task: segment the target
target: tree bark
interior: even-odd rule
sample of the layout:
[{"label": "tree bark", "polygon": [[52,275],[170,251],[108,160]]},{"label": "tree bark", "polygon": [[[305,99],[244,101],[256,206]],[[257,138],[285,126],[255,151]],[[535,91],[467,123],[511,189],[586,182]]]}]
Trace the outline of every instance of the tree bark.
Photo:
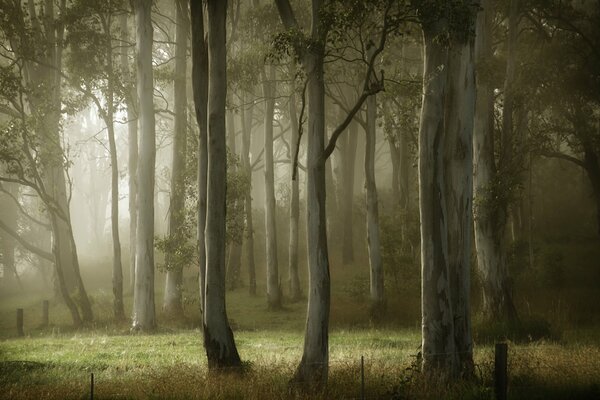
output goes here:
[{"label": "tree bark", "polygon": [[125,320],[125,315],[123,297],[123,278],[121,254],[121,248],[119,232],[119,192],[118,188],[119,184],[119,175],[117,151],[114,127],[114,71],[112,43],[112,38],[110,28],[110,16],[105,28],[105,33],[107,42],[106,53],[107,59],[106,63],[107,79],[107,95],[106,112],[99,110],[103,115],[107,129],[109,144],[109,149],[111,164],[111,227],[113,247],[113,262],[112,275],[113,301],[113,312],[116,320]]},{"label": "tree bark", "polygon": [[[135,281],[135,254],[137,219],[137,191],[138,193],[137,180],[138,148],[138,137],[137,92],[135,82],[127,82],[131,85],[125,96],[125,102],[127,110],[128,146],[128,170],[129,176],[128,185],[129,191],[128,206],[130,219],[129,228],[129,289],[133,294]],[[129,42],[128,13],[124,13],[120,16],[121,34],[121,39],[123,43]],[[129,78],[129,63],[128,48],[124,45],[121,51],[121,65],[124,77]]]},{"label": "tree bark", "polygon": [[[494,156],[494,122],[493,118],[494,96],[492,84],[484,79],[477,79],[477,94],[473,141],[474,161],[474,226],[478,269],[482,283],[484,300],[483,311],[485,318],[491,321],[504,321],[514,324],[519,320],[512,299],[505,256],[505,230],[507,219],[507,205],[497,200],[497,190],[504,190],[497,183],[501,177],[497,174],[505,172],[507,153],[500,158],[501,171],[497,171]],[[492,17],[491,2],[486,0],[482,2],[483,10],[478,17],[476,42],[478,62],[486,62],[492,56],[491,37]],[[504,141],[503,148],[509,147]],[[502,138],[507,139],[508,132]]]},{"label": "tree bark", "polygon": [[419,185],[421,236],[421,275],[422,339],[423,371],[429,374],[439,373],[453,375],[455,360],[454,325],[449,279],[446,228],[447,215],[445,201],[443,156],[444,144],[444,101],[446,93],[447,73],[447,47],[438,41],[438,37],[446,28],[446,21],[441,19],[423,27],[425,60],[423,80],[424,84],[419,137]]},{"label": "tree bark", "polygon": [[[448,54],[448,77],[445,118],[446,127],[444,157],[446,215],[448,244],[447,252],[454,327],[454,338],[458,364],[456,369],[459,376],[470,377],[473,373],[473,343],[471,333],[470,300],[471,240],[472,231],[473,153],[472,149],[475,100],[474,38],[464,37],[452,38]],[[475,29],[475,19],[472,18],[472,29]]]},{"label": "tree bark", "polygon": [[195,113],[199,128],[198,149],[198,203],[197,240],[199,271],[200,308],[204,314],[205,308],[206,256],[205,231],[207,212],[207,182],[208,160],[208,127],[207,123],[208,101],[208,56],[204,28],[203,3],[190,0],[192,39],[192,79]]},{"label": "tree bark", "polygon": [[[299,222],[300,209],[299,192],[299,178],[291,180],[290,214],[289,247],[288,269],[290,297],[292,301],[297,301],[302,297],[302,293],[298,270]],[[294,174],[294,155],[299,151],[298,146],[299,127],[296,106],[296,94],[294,90],[290,96],[289,106],[290,110],[291,137],[290,172],[292,178]]]},{"label": "tree bark", "polygon": [[208,147],[209,168],[208,177],[206,235],[206,266],[205,307],[203,319],[204,335],[204,346],[207,354],[209,369],[215,369],[226,367],[239,367],[241,362],[227,317],[225,301],[225,255],[226,169],[226,147],[225,108],[227,88],[226,66],[226,18],[227,2],[222,0],[207,0],[208,16],[208,50],[209,72]]},{"label": "tree bark", "polygon": [[340,201],[342,211],[342,260],[345,265],[354,263],[354,246],[353,223],[354,190],[355,172],[355,168],[358,133],[358,123],[354,121],[349,124],[347,137],[343,139],[341,166],[342,170],[341,196]]},{"label": "tree bark", "polygon": [[[229,253],[227,261],[226,278],[230,290],[236,289],[241,283],[240,273],[241,269],[242,241],[232,240],[229,246]],[[227,139],[229,151],[232,155],[237,156],[236,145],[236,133],[233,110],[229,110],[227,113]],[[243,218],[243,214],[244,200],[236,199],[232,206],[233,209],[237,218]],[[228,169],[238,170],[238,167],[233,165],[228,165]]]},{"label": "tree bark", "polygon": [[[21,290],[23,289],[16,269],[15,258],[15,251],[16,243],[15,239],[7,232],[3,229],[4,225],[16,233],[18,226],[18,208],[14,201],[5,193],[0,193],[0,247],[3,270],[3,285],[5,289],[10,291],[14,290],[14,284],[16,280],[19,284]],[[18,186],[13,183],[5,183],[2,185],[16,200],[18,196]]]},{"label": "tree bark", "polygon": [[377,190],[375,178],[375,157],[377,106],[376,95],[372,95],[366,101],[367,125],[365,155],[364,165],[365,171],[365,195],[367,215],[366,221],[367,229],[367,240],[369,257],[370,275],[370,310],[371,318],[375,320],[381,320],[385,313],[384,284],[384,276],[379,231],[379,223],[378,200]]},{"label": "tree bark", "polygon": [[279,280],[277,245],[276,206],[274,180],[273,137],[273,125],[275,101],[275,67],[272,65],[268,67],[268,73],[263,73],[263,92],[266,102],[264,127],[265,131],[264,136],[264,157],[265,191],[265,221],[266,243],[267,279],[267,301],[269,309],[277,309],[281,307],[281,291]]},{"label": "tree bark", "polygon": [[[308,305],[303,356],[292,380],[306,387],[322,387],[327,384],[329,352],[328,342],[330,303],[330,277],[327,238],[325,169],[324,147],[325,133],[324,98],[324,77],[323,70],[324,52],[323,45],[326,28],[321,25],[320,11],[323,4],[323,0],[312,0],[312,8],[311,35],[314,45],[310,46],[302,56],[302,65],[307,75],[308,117],[307,179],[307,228],[309,283]],[[289,29],[298,28],[289,0],[276,0],[276,4],[283,23]]]},{"label": "tree bark", "polygon": [[[252,167],[250,161],[251,135],[254,104],[252,101],[246,112],[245,106],[241,107],[242,135],[242,166],[248,178],[249,186],[244,198],[244,208],[246,223],[246,234],[245,238],[246,260],[249,277],[249,292],[252,296],[256,295],[256,280],[255,265],[254,242],[253,220],[252,207],[252,198],[251,194],[252,188]],[[245,96],[243,102],[245,105]]]},{"label": "tree bark", "polygon": [[[176,9],[176,44],[174,90],[174,126],[173,155],[171,175],[171,190],[169,224],[169,235],[172,243],[181,243],[186,240],[184,231],[185,227],[185,200],[186,196],[185,183],[187,151],[187,90],[186,86],[187,68],[187,40],[189,28],[188,9],[188,0],[178,0],[175,5]],[[182,296],[183,274],[183,266],[176,261],[176,256],[171,252],[167,252],[165,260],[167,270],[163,308],[170,316],[179,317],[183,314]]]},{"label": "tree bark", "polygon": [[154,189],[155,179],[154,175],[155,165],[155,123],[153,93],[152,47],[153,37],[153,29],[151,19],[151,3],[143,0],[137,0],[135,4],[136,20],[137,64],[137,84],[139,103],[140,149],[138,171],[138,182],[139,186],[138,205],[135,284],[132,329],[150,330],[155,327],[154,272]]}]

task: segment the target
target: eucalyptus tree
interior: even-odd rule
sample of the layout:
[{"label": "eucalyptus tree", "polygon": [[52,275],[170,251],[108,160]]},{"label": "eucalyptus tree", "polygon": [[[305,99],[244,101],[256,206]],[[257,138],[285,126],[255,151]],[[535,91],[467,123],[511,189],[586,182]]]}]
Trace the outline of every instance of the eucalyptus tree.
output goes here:
[{"label": "eucalyptus tree", "polygon": [[138,213],[136,233],[137,237],[136,248],[134,299],[132,325],[133,329],[152,330],[155,326],[154,275],[154,209],[155,159],[156,155],[155,140],[155,117],[154,112],[153,89],[152,49],[153,35],[151,1],[137,0],[134,5],[136,22],[136,40],[137,86],[139,102],[139,130],[140,134],[139,149],[139,160],[137,177],[139,190],[138,195]]},{"label": "eucalyptus tree", "polygon": [[423,2],[418,4],[419,17],[423,31],[425,60],[423,82],[423,99],[419,135],[419,188],[421,232],[422,338],[423,369],[426,373],[451,378],[464,374],[470,374],[473,368],[469,294],[470,290],[470,272],[472,201],[472,154],[471,149],[475,100],[473,49],[474,45],[473,29],[478,6],[466,1],[457,3]]},{"label": "eucalyptus tree", "polygon": [[[317,386],[326,384],[328,372],[328,345],[330,290],[330,282],[325,197],[325,162],[334,150],[337,140],[368,97],[382,89],[381,78],[373,82],[375,58],[383,51],[387,34],[396,28],[395,23],[405,11],[403,5],[385,1],[376,5],[382,7],[380,20],[382,25],[375,49],[369,58],[363,54],[367,69],[366,77],[362,92],[341,125],[336,128],[325,147],[325,109],[324,64],[328,34],[341,10],[335,6],[345,6],[341,3],[318,0],[311,1],[310,33],[305,36],[295,16],[294,10],[288,0],[277,0],[276,4],[282,21],[287,31],[276,39],[276,45],[295,54],[306,76],[306,92],[308,104],[307,193],[307,226],[309,281],[308,307],[303,355],[293,380],[303,385]],[[360,12],[366,12],[367,5],[362,3],[343,16],[352,17],[354,21],[360,21]],[[372,10],[373,3],[368,8]],[[393,14],[396,18],[389,18]]]},{"label": "eucalyptus tree", "polygon": [[[101,4],[94,0],[78,0],[70,7],[67,17],[69,28],[66,40],[70,50],[66,61],[69,69],[68,83],[78,91],[84,94],[95,106],[106,127],[108,139],[111,171],[111,227],[113,246],[113,258],[112,279],[114,300],[113,305],[114,316],[118,320],[125,320],[125,314],[123,300],[123,278],[119,229],[119,176],[118,157],[115,136],[115,111],[120,102],[121,84],[115,59],[115,33],[118,20],[118,14],[122,11],[118,3]],[[98,94],[102,95],[103,101]]]},{"label": "eucalyptus tree", "polygon": [[[0,27],[3,39],[10,43],[10,47],[3,48],[2,59],[10,60],[9,67],[3,69],[2,112],[10,118],[10,123],[5,126],[1,161],[6,164],[5,174],[0,179],[4,182],[14,182],[30,187],[39,197],[48,212],[53,234],[53,257],[56,275],[62,297],[70,312],[75,326],[93,320],[92,309],[79,270],[79,262],[71,222],[69,206],[69,188],[65,174],[68,164],[62,144],[61,119],[62,115],[61,102],[66,101],[61,92],[63,47],[65,29],[63,12],[67,9],[65,0],[60,2],[61,15],[56,15],[54,1],[47,1],[42,6],[30,1],[26,7],[19,2],[6,2],[1,3],[0,14],[1,22]],[[71,296],[70,291],[75,291],[76,302]]]},{"label": "eucalyptus tree", "polygon": [[197,221],[197,240],[199,275],[200,309],[205,315],[206,279],[207,264],[206,259],[206,240],[205,231],[207,215],[208,139],[208,52],[205,36],[203,2],[192,1],[190,4],[191,26],[192,74],[192,84],[195,114],[198,127],[198,163],[197,182],[198,186]]},{"label": "eucalyptus tree", "polygon": [[126,106],[127,118],[128,140],[128,189],[129,233],[129,289],[133,294],[135,281],[135,253],[137,218],[137,194],[138,190],[137,179],[138,149],[137,92],[134,79],[130,71],[129,49],[130,37],[130,31],[128,22],[131,10],[128,8],[127,12],[121,13],[120,18],[121,43],[120,62],[122,77],[122,81],[124,88],[124,101]]},{"label": "eucalyptus tree", "polygon": [[273,145],[273,128],[275,105],[275,67],[272,65],[265,68],[268,72],[262,72],[263,86],[263,94],[266,100],[265,109],[264,132],[264,146],[265,206],[266,255],[267,261],[267,301],[270,309],[276,309],[281,307],[281,290],[279,280],[279,274],[276,223],[276,210],[274,176]]},{"label": "eucalyptus tree", "polygon": [[[208,158],[207,191],[207,203],[205,235],[206,261],[203,314],[204,347],[207,355],[209,368],[214,369],[225,367],[239,367],[241,362],[227,317],[225,301],[225,259],[226,223],[225,218],[226,196],[226,155],[225,107],[227,91],[226,58],[226,27],[227,1],[209,0],[207,4],[208,38],[208,109],[207,117],[208,131]],[[203,17],[200,7],[196,7],[191,9],[195,20]]]},{"label": "eucalyptus tree", "polygon": [[[169,240],[174,243],[179,243],[185,240],[185,225],[184,221],[185,215],[185,181],[187,146],[187,53],[187,42],[189,30],[189,13],[187,0],[178,0],[175,5],[176,11],[176,40],[174,82],[174,127],[173,154],[171,176],[171,189],[169,223]],[[167,251],[166,259],[167,272],[163,308],[171,314],[178,315],[183,313],[182,300],[183,270],[183,263],[177,262],[177,258],[173,251]]]}]

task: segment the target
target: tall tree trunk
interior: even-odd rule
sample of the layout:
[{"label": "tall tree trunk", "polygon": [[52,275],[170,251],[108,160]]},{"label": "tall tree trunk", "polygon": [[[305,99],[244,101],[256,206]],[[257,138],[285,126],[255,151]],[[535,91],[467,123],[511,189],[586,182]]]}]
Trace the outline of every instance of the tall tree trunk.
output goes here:
[{"label": "tall tree trunk", "polygon": [[[230,290],[236,289],[241,283],[241,279],[240,275],[241,267],[242,243],[241,238],[240,241],[233,240],[230,244],[229,249],[229,253],[227,261],[226,278]],[[234,117],[234,111],[230,110],[227,114],[227,140],[230,153],[235,156],[237,155],[236,146],[236,133]],[[240,199],[236,199],[232,208],[235,212],[236,218],[243,218],[243,213],[244,201]],[[238,166],[228,165],[228,169],[233,169],[237,170]]]},{"label": "tall tree trunk", "polygon": [[106,65],[107,71],[107,97],[106,112],[104,116],[108,134],[110,159],[111,161],[111,225],[113,248],[113,265],[112,272],[113,302],[113,312],[116,320],[125,320],[125,315],[123,297],[123,279],[121,253],[121,247],[119,233],[119,192],[118,188],[119,184],[119,175],[117,149],[115,140],[114,121],[114,69],[112,47],[112,38],[110,29],[111,23],[110,16],[105,28],[105,32],[107,43],[106,53],[107,57]]},{"label": "tall tree trunk", "polygon": [[[288,260],[289,274],[289,283],[290,297],[292,301],[296,301],[300,299],[302,295],[300,284],[298,269],[298,257],[299,225],[300,206],[299,201],[299,179],[291,179],[290,217],[289,244],[289,256]],[[299,151],[298,146],[299,127],[296,106],[296,94],[294,90],[290,97],[289,106],[290,110],[291,136],[290,172],[292,178],[294,174],[294,160],[295,154]]]},{"label": "tall tree trunk", "polygon": [[[252,122],[254,105],[253,100],[247,110],[245,106],[241,106],[242,138],[242,166],[248,179],[249,185],[248,189],[245,195],[244,204],[244,208],[246,223],[246,237],[245,235],[246,260],[249,277],[249,291],[250,295],[256,295],[256,279],[255,266],[254,243],[253,218],[252,209],[252,198],[251,193],[252,189],[252,167],[250,161],[250,154],[251,138]],[[242,103],[245,104],[245,96]]]},{"label": "tall tree trunk", "polygon": [[192,79],[195,113],[199,128],[198,149],[198,202],[197,239],[199,274],[200,307],[202,312],[205,313],[206,269],[206,256],[205,231],[207,212],[207,182],[208,160],[208,115],[208,55],[204,29],[203,2],[190,1],[192,37]]},{"label": "tall tree trunk", "polygon": [[367,240],[369,257],[370,275],[370,313],[372,318],[379,321],[383,316],[385,312],[384,287],[384,276],[379,231],[379,223],[378,200],[377,189],[375,179],[375,160],[377,107],[376,96],[372,95],[366,100],[367,114],[367,123],[365,157],[364,163],[365,173],[365,193],[367,216]]},{"label": "tall tree trunk", "polygon": [[[129,83],[129,67],[128,46],[123,46],[121,52],[121,67],[123,72],[123,76],[126,77],[129,88],[125,96],[125,102],[127,110],[128,146],[128,173],[129,177],[128,184],[129,191],[128,206],[130,219],[129,228],[129,290],[133,294],[135,279],[135,255],[137,219],[137,195],[138,189],[137,185],[138,143],[138,125],[137,106],[138,102],[136,86],[134,80]],[[122,43],[128,43],[130,39],[128,24],[128,13],[124,13],[120,17],[121,37]]]},{"label": "tall tree trunk", "polygon": [[[322,158],[324,149],[325,129],[324,100],[323,50],[317,47],[306,54],[303,63],[307,73],[308,84],[307,88],[309,109],[308,114],[307,190],[307,222],[309,285],[308,306],[303,355],[295,375],[294,379],[309,386],[321,386],[327,383],[329,351],[328,344],[330,302],[330,278],[327,239],[325,184],[325,163]],[[318,27],[320,23],[318,12],[321,6],[320,0],[313,0],[313,27]]]},{"label": "tall tree trunk", "polygon": [[341,198],[339,198],[341,207],[342,221],[342,260],[345,265],[352,264],[354,260],[353,210],[354,200],[355,167],[358,135],[358,124],[355,120],[349,124],[347,135],[341,139],[343,142],[342,150],[341,167],[342,180],[340,187]]},{"label": "tall tree trunk", "polygon": [[[176,49],[174,87],[174,126],[173,155],[171,177],[171,190],[169,224],[169,235],[172,243],[180,243],[185,241],[185,200],[186,196],[185,185],[187,150],[187,89],[186,85],[187,69],[187,40],[189,28],[188,9],[188,0],[177,0],[176,5]],[[167,252],[166,259],[167,271],[163,309],[172,316],[181,316],[183,312],[182,297],[183,273],[183,265],[177,261],[177,257],[171,252]]]},{"label": "tall tree trunk", "polygon": [[[504,190],[496,182],[503,177],[497,175],[505,173],[506,159],[510,154],[504,153],[509,146],[506,142],[508,132],[503,134],[503,152],[500,159],[500,171],[497,171],[494,159],[494,129],[493,110],[494,96],[492,83],[482,79],[477,80],[477,90],[476,111],[473,142],[474,160],[474,214],[475,240],[478,269],[482,283],[484,302],[483,306],[485,318],[491,321],[503,321],[517,324],[518,318],[512,299],[505,256],[506,251],[505,238],[505,231],[507,219],[507,206],[496,202],[497,190]],[[492,56],[491,38],[492,20],[492,5],[490,0],[483,0],[482,5],[483,10],[477,19],[477,58],[484,61]]]},{"label": "tall tree trunk", "polygon": [[155,166],[155,118],[154,113],[152,55],[153,29],[151,19],[151,2],[137,0],[135,4],[136,22],[137,62],[137,83],[139,106],[140,149],[138,171],[138,183],[139,187],[138,204],[135,283],[132,325],[134,329],[149,330],[155,328],[154,273],[154,190],[155,178],[154,174]]},{"label": "tall tree trunk", "polygon": [[[473,154],[472,150],[475,103],[474,38],[455,37],[451,42],[448,55],[448,77],[445,119],[445,137],[444,160],[447,236],[447,254],[454,325],[454,338],[458,364],[457,373],[461,376],[471,376],[473,372],[473,345],[471,333],[470,302],[471,240],[472,230]],[[475,21],[473,17],[471,24],[475,29]]]},{"label": "tall tree trunk", "polygon": [[206,235],[206,274],[204,314],[203,318],[204,336],[204,345],[207,355],[209,368],[239,367],[241,362],[227,317],[225,301],[225,248],[226,234],[225,230],[226,194],[226,147],[225,108],[227,88],[226,66],[226,18],[227,2],[223,0],[207,0],[208,16],[208,50],[209,72],[208,145],[209,166],[208,177]]},{"label": "tall tree trunk", "polygon": [[421,232],[421,274],[422,340],[423,370],[427,373],[453,374],[455,361],[454,324],[449,279],[446,228],[447,215],[445,202],[443,154],[444,146],[444,101],[446,93],[447,73],[447,47],[437,38],[446,28],[446,21],[441,19],[423,27],[425,61],[423,79],[423,98],[419,138],[419,189]]},{"label": "tall tree trunk", "polygon": [[275,67],[272,65],[268,67],[268,73],[263,73],[263,91],[266,101],[264,128],[264,156],[265,186],[265,220],[266,242],[267,276],[267,301],[269,309],[277,309],[281,307],[281,290],[279,282],[277,236],[276,227],[276,208],[274,178],[273,141],[273,125],[275,101]]},{"label": "tall tree trunk", "polygon": [[[309,283],[308,305],[303,356],[292,380],[308,387],[324,386],[327,382],[329,353],[328,339],[330,306],[330,276],[327,241],[324,142],[325,138],[324,81],[323,67],[324,55],[323,45],[326,27],[322,26],[320,14],[324,0],[312,0],[311,38],[315,44],[306,49],[302,56],[302,64],[307,76],[308,113],[307,179],[307,228]],[[283,23],[288,28],[298,28],[289,0],[277,0],[276,4]]]}]

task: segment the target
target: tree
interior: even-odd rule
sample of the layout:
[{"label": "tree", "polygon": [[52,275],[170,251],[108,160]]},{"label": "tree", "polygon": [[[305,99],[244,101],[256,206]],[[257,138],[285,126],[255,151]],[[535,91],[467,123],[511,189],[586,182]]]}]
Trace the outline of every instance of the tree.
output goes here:
[{"label": "tree", "polygon": [[[10,105],[3,110],[12,119],[5,133],[10,140],[3,141],[2,160],[6,165],[6,174],[0,178],[3,182],[15,182],[32,188],[43,203],[48,213],[52,229],[55,272],[62,297],[69,309],[75,326],[93,320],[93,313],[79,270],[79,261],[71,223],[69,207],[69,194],[65,174],[68,164],[62,147],[61,132],[61,111],[62,55],[65,28],[62,16],[55,16],[55,3],[47,0],[42,8],[29,1],[26,14],[20,2],[3,4],[0,15],[2,34],[7,41],[11,43],[9,54],[3,53],[4,58],[17,61],[6,72],[2,91],[3,99]],[[66,9],[66,1],[61,1],[61,13]],[[76,301],[69,294],[73,289]]]},{"label": "tree", "polygon": [[155,328],[154,275],[154,187],[155,179],[154,175],[155,163],[155,118],[154,114],[152,53],[153,31],[151,16],[151,1],[137,0],[135,4],[137,55],[137,84],[139,103],[139,128],[140,134],[138,174],[137,178],[139,190],[138,195],[138,206],[135,278],[133,313],[132,325],[133,329],[148,330]]},{"label": "tree", "polygon": [[281,39],[281,44],[294,43],[293,50],[305,73],[308,110],[307,185],[307,224],[309,285],[308,308],[303,355],[293,380],[306,387],[326,385],[328,372],[328,338],[330,294],[330,280],[327,238],[327,225],[325,195],[325,163],[334,150],[337,139],[347,127],[366,99],[371,95],[381,90],[381,82],[373,83],[374,74],[373,67],[374,60],[383,49],[389,29],[388,14],[392,6],[392,2],[384,2],[385,10],[383,17],[384,25],[379,43],[367,62],[368,68],[363,90],[357,101],[340,126],[333,131],[327,145],[324,148],[325,138],[325,93],[323,69],[328,28],[328,21],[323,19],[323,15],[334,18],[336,3],[332,3],[331,13],[322,13],[328,3],[322,0],[312,0],[312,5],[310,34],[305,39],[300,29],[289,0],[277,0],[276,4],[282,21],[287,31]]},{"label": "tree", "polygon": [[473,38],[471,34],[477,8],[467,1],[454,4],[438,2],[419,4],[419,15],[423,29],[425,62],[423,81],[423,99],[419,137],[419,191],[421,224],[422,336],[423,369],[426,373],[452,378],[468,372],[472,365],[472,350],[469,295],[472,161],[471,147],[473,130],[474,94]]},{"label": "tree", "polygon": [[[377,104],[376,95],[372,95],[366,101],[367,126],[366,135],[365,158],[364,164],[365,170],[365,192],[367,215],[367,239],[369,256],[370,274],[370,299],[371,301],[370,310],[372,318],[376,319],[380,319],[385,311],[383,265],[381,255],[381,250],[379,234],[379,214],[377,189],[375,179],[375,156],[376,134]],[[369,56],[374,50],[375,43],[371,43],[368,52]]]},{"label": "tree", "polygon": [[[187,149],[187,95],[186,91],[187,49],[187,40],[189,28],[188,0],[177,0],[176,5],[176,47],[174,89],[175,96],[174,107],[175,119],[172,168],[171,175],[171,195],[169,221],[169,240],[178,243],[184,240],[185,197],[185,168]],[[171,314],[180,315],[183,311],[182,303],[183,265],[175,261],[177,256],[167,251],[166,258],[167,274],[165,286],[165,295],[163,308]]]},{"label": "tree", "polygon": [[266,100],[264,126],[265,130],[264,139],[264,156],[265,196],[266,200],[265,205],[266,254],[267,260],[267,301],[270,309],[277,309],[281,307],[281,290],[279,280],[279,272],[277,251],[276,212],[274,177],[273,144],[273,126],[275,102],[275,66],[264,67],[269,73],[262,72],[263,82],[263,93]]},{"label": "tree", "polygon": [[[239,367],[241,362],[227,317],[225,302],[225,249],[226,167],[226,145],[225,108],[227,87],[226,68],[226,24],[227,2],[219,0],[207,0],[208,42],[208,154],[207,199],[206,225],[205,232],[206,253],[205,292],[203,315],[204,345],[207,355],[209,368],[216,369],[227,367]],[[196,13],[194,17],[199,18],[202,14]]]}]

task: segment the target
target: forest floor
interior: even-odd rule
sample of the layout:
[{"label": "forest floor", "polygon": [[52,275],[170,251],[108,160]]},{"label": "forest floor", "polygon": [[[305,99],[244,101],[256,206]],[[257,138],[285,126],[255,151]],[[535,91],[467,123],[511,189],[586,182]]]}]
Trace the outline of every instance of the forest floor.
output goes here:
[{"label": "forest floor", "polygon": [[[198,320],[170,321],[159,312],[159,327],[154,334],[133,334],[126,323],[116,324],[110,321],[110,294],[96,291],[92,295],[98,322],[78,330],[68,328],[68,315],[62,305],[51,302],[49,327],[40,328],[41,298],[19,296],[5,297],[0,302],[0,399],[74,399],[89,398],[91,373],[95,374],[95,399],[161,399],[165,398],[230,399],[272,399],[291,398],[287,384],[302,354],[305,302],[287,304],[282,311],[267,312],[263,297],[252,298],[242,288],[228,294],[228,303],[238,349],[245,363],[242,373],[214,375],[208,373]],[[364,357],[365,399],[443,399],[493,399],[493,343],[475,343],[476,377],[474,381],[450,387],[427,384],[418,372],[420,332],[416,326],[377,327],[368,324],[352,326],[338,322],[334,324],[330,337],[330,364],[329,383],[325,392],[301,396],[297,398],[360,399],[361,394],[360,357]],[[509,343],[509,399],[600,399],[600,329],[592,328],[564,330],[559,340]],[[14,326],[16,306],[25,308],[25,338],[16,338]],[[334,301],[333,310],[349,308],[342,300]],[[350,309],[346,313],[362,313],[361,309]],[[194,305],[188,305],[188,313],[193,314]]]}]

